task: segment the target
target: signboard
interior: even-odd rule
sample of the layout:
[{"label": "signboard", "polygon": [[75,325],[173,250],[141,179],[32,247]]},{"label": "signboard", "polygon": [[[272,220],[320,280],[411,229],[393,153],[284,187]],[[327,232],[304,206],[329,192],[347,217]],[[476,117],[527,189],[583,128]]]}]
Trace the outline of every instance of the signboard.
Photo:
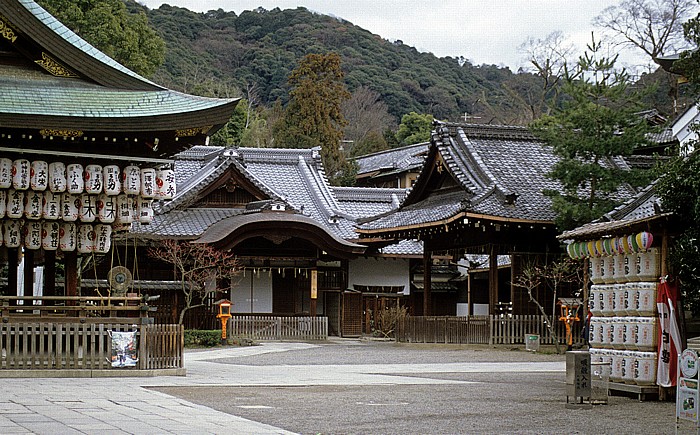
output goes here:
[{"label": "signboard", "polygon": [[311,271],[311,281],[310,298],[313,299],[317,299],[318,277],[318,271],[314,269],[312,270]]},{"label": "signboard", "polygon": [[697,426],[699,422],[698,415],[698,409],[700,394],[698,378],[698,355],[696,351],[692,349],[685,349],[678,358],[678,363],[681,370],[677,382],[676,413],[676,418],[695,422]]}]

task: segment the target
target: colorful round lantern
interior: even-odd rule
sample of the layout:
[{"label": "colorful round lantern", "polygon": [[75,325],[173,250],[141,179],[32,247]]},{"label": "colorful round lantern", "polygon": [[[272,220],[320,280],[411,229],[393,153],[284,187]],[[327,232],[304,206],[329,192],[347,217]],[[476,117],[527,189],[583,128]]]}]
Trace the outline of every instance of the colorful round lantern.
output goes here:
[{"label": "colorful round lantern", "polygon": [[626,254],[625,249],[624,244],[625,246],[625,241],[624,237],[616,237],[612,239],[614,244],[614,251],[618,254]]},{"label": "colorful round lantern", "polygon": [[639,233],[635,236],[635,240],[641,252],[646,252],[652,246],[653,242],[653,235],[649,232],[644,231]]},{"label": "colorful round lantern", "polygon": [[140,194],[141,188],[141,183],[140,170],[137,166],[129,165],[123,169],[122,176],[123,192],[129,195],[136,195]]},{"label": "colorful round lantern", "polygon": [[25,214],[26,218],[32,220],[36,220],[40,219],[42,214],[43,196],[42,192],[32,191],[27,191],[25,194]]},{"label": "colorful round lantern", "polygon": [[614,249],[614,244],[612,239],[607,238],[602,240],[602,247],[604,254],[604,255],[611,256],[616,254],[615,250]]},{"label": "colorful round lantern", "polygon": [[575,243],[569,243],[566,248],[568,254],[570,258],[575,259],[577,258],[577,256],[574,249]]},{"label": "colorful round lantern", "polygon": [[60,162],[53,162],[49,164],[49,172],[48,187],[51,192],[57,193],[61,193],[67,191],[67,178],[66,167],[64,163]]},{"label": "colorful round lantern", "polygon": [[60,240],[60,224],[54,220],[53,222],[45,221],[42,226],[42,249],[49,251],[54,251],[58,249]]},{"label": "colorful round lantern", "polygon": [[111,245],[111,235],[112,229],[110,225],[99,224],[94,226],[96,236],[95,243],[95,252],[102,254],[109,252]]},{"label": "colorful round lantern", "polygon": [[42,218],[48,220],[58,220],[61,216],[61,193],[55,193],[49,190],[43,193],[42,208]]},{"label": "colorful round lantern", "polygon": [[68,252],[75,251],[77,243],[77,226],[72,222],[64,222],[60,224],[59,235],[59,248],[61,251]]},{"label": "colorful round lantern", "polygon": [[120,168],[115,165],[108,165],[103,168],[103,185],[104,193],[111,196],[115,196],[122,192],[121,191]]},{"label": "colorful round lantern", "polygon": [[83,166],[79,164],[74,163],[67,165],[67,191],[72,194],[82,194],[84,190],[84,171]]},{"label": "colorful round lantern", "polygon": [[603,247],[603,243],[602,239],[600,239],[595,241],[594,246],[595,252],[597,257],[603,256],[605,253]]},{"label": "colorful round lantern", "polygon": [[17,219],[22,218],[24,214],[24,191],[12,189],[8,190],[7,208],[6,213],[8,218]]},{"label": "colorful round lantern", "polygon": [[39,191],[43,191],[47,189],[48,185],[49,172],[48,169],[48,163],[44,161],[32,161],[30,169],[30,186],[32,190]]},{"label": "colorful round lantern", "polygon": [[29,189],[30,185],[30,162],[25,159],[20,159],[13,161],[12,172],[12,187],[17,190],[25,190]]},{"label": "colorful round lantern", "polygon": [[628,235],[626,241],[627,239],[627,244],[629,252],[630,253],[638,253],[639,251],[639,247],[636,241],[636,237],[633,233],[633,235]]},{"label": "colorful round lantern", "polygon": [[173,170],[169,169],[159,169],[156,173],[156,198],[161,199],[171,199],[175,196],[176,190],[175,175]]},{"label": "colorful round lantern", "polygon": [[84,173],[85,188],[85,192],[93,195],[102,193],[103,189],[103,175],[102,173],[103,169],[101,165],[91,164],[86,166]]},{"label": "colorful round lantern", "polygon": [[13,163],[11,159],[5,158],[0,158],[0,188],[5,189],[12,187],[12,171]]},{"label": "colorful round lantern", "polygon": [[152,168],[145,168],[140,171],[140,180],[141,186],[140,193],[141,197],[146,198],[154,198],[156,191],[156,170]]}]

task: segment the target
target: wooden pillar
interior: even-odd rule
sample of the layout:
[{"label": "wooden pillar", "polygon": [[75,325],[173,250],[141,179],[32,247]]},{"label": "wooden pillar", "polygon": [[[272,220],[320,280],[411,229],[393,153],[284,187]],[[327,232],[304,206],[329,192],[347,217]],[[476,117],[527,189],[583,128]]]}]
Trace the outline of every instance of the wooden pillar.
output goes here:
[{"label": "wooden pillar", "polygon": [[35,253],[31,250],[25,249],[24,254],[24,271],[23,275],[24,279],[23,286],[23,296],[33,296],[34,278],[34,259]]},{"label": "wooden pillar", "polygon": [[516,303],[516,288],[515,284],[517,277],[516,278],[517,271],[515,262],[517,257],[512,253],[510,256],[510,298],[512,310],[512,315],[519,314],[521,309],[520,303]]},{"label": "wooden pillar", "polygon": [[427,247],[427,245],[424,241],[423,266],[424,273],[423,280],[423,315],[428,316],[432,315],[431,281],[432,263],[431,258],[431,254]]},{"label": "wooden pillar", "polygon": [[490,245],[489,260],[489,312],[492,316],[496,314],[496,305],[498,302],[498,290],[499,286],[498,277],[498,266],[496,246],[494,245]]},{"label": "wooden pillar", "polygon": [[310,289],[310,317],[316,317],[317,305],[318,276],[318,272],[315,268],[311,270]]},{"label": "wooden pillar", "polygon": [[78,255],[76,251],[69,251],[64,253],[65,281],[65,296],[78,296],[78,269],[77,263]]},{"label": "wooden pillar", "polygon": [[56,259],[56,251],[44,251],[44,256],[45,260],[44,267],[44,285],[43,296],[56,296],[56,269],[55,265]]},{"label": "wooden pillar", "polygon": [[[8,251],[8,296],[17,296],[18,274],[18,266],[19,248],[9,248]],[[11,303],[16,304],[16,300]]]}]

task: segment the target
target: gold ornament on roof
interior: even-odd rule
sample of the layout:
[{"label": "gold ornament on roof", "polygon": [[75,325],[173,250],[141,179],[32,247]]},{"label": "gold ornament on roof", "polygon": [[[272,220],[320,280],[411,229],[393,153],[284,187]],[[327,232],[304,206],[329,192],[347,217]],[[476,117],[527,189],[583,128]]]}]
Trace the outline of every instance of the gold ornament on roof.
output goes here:
[{"label": "gold ornament on roof", "polygon": [[71,137],[82,137],[84,134],[84,132],[80,130],[62,129],[41,129],[40,132],[43,136]]},{"label": "gold ornament on roof", "polygon": [[58,77],[75,78],[80,77],[68,69],[55,60],[45,52],[42,52],[42,60],[36,60],[35,62],[47,71],[53,75]]},{"label": "gold ornament on roof", "polygon": [[9,22],[7,18],[0,14],[0,35],[11,42],[13,43],[17,40],[17,35],[12,27]]},{"label": "gold ornament on roof", "polygon": [[214,125],[208,125],[206,126],[189,128],[185,129],[176,130],[175,137],[188,137],[195,136],[198,134],[206,134]]}]

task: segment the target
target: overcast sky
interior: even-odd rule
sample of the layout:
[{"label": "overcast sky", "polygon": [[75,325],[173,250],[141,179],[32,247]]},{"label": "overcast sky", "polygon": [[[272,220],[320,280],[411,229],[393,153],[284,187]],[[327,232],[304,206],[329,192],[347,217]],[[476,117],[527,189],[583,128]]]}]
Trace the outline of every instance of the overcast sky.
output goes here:
[{"label": "overcast sky", "polygon": [[[590,21],[607,6],[617,4],[620,0],[439,0],[434,2],[423,0],[246,0],[137,0],[151,9],[156,9],[163,3],[186,8],[193,11],[202,12],[219,8],[239,14],[245,10],[251,10],[261,6],[268,10],[278,7],[284,9],[302,6],[313,11],[342,18],[388,40],[399,40],[421,51],[430,52],[439,57],[449,56],[456,57],[463,56],[475,65],[491,64],[508,66],[515,72],[524,62],[517,49],[528,37],[543,38],[555,30],[561,30],[577,44],[582,53],[590,39],[593,28]],[[644,57],[635,57],[635,52],[629,52],[620,58],[626,63],[638,63]]]}]

